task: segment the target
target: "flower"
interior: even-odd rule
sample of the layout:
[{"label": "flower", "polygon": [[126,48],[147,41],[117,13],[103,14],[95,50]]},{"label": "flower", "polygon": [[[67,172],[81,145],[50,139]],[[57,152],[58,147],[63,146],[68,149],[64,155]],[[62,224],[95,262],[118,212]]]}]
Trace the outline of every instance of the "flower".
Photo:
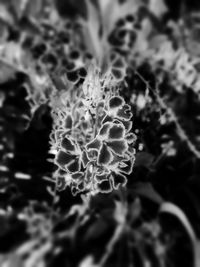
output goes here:
[{"label": "flower", "polygon": [[90,69],[82,87],[77,88],[77,92],[71,91],[60,96],[62,105],[57,112],[56,122],[54,126],[52,141],[56,153],[54,161],[58,168],[55,174],[56,179],[56,183],[58,190],[62,190],[70,185],[73,196],[84,191],[92,194],[100,193],[108,193],[120,186],[125,186],[127,182],[126,176],[132,172],[135,158],[135,153],[134,144],[137,137],[131,132],[132,126],[131,119],[132,115],[130,106],[125,103],[124,99],[115,92],[113,87],[112,93],[103,90],[107,90],[102,81],[102,78],[96,68]]}]

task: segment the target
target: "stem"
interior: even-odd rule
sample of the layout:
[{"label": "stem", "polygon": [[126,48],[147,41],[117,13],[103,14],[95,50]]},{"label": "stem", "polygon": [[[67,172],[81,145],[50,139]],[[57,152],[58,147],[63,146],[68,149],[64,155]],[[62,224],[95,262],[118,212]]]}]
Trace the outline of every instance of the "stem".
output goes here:
[{"label": "stem", "polygon": [[116,229],[111,239],[108,244],[107,244],[105,253],[104,254],[99,263],[99,266],[104,266],[109,257],[113,251],[114,249],[114,247],[117,242],[120,238],[122,233],[123,233],[124,229],[124,224],[119,224]]}]

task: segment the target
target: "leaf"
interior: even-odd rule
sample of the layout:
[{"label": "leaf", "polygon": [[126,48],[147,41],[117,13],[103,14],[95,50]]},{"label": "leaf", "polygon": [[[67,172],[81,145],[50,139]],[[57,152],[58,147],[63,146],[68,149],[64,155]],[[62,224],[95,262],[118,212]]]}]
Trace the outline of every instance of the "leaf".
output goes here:
[{"label": "leaf", "polygon": [[133,188],[132,187],[131,192],[135,192],[134,193],[144,197],[151,200],[159,205],[163,203],[163,198],[158,194],[150,183],[145,183],[141,182],[136,184],[135,184]]},{"label": "leaf", "polygon": [[0,20],[10,25],[13,25],[14,23],[14,19],[10,12],[9,13],[8,8],[6,8],[5,4],[1,3],[0,4]]},{"label": "leaf", "polygon": [[149,169],[152,165],[154,158],[155,157],[151,154],[147,152],[138,152],[137,155],[135,163],[135,166],[143,166]]},{"label": "leaf", "polygon": [[90,226],[86,233],[84,237],[84,240],[88,241],[89,240],[94,240],[101,237],[101,235],[105,233],[105,232],[108,228],[108,224],[101,218],[99,219]]},{"label": "leaf", "polygon": [[116,221],[119,225],[123,225],[125,223],[128,210],[127,211],[127,207],[123,202],[117,201],[115,203],[115,207],[114,216],[113,216]]},{"label": "leaf", "polygon": [[193,248],[194,256],[194,265],[195,267],[199,267],[199,260],[200,262],[199,251],[200,253],[199,243],[197,239],[197,237],[191,223],[185,214],[179,207],[172,203],[168,202],[164,202],[161,206],[159,211],[161,215],[163,213],[169,214],[177,218],[184,228],[189,237]]},{"label": "leaf", "polygon": [[87,256],[81,260],[80,265],[79,263],[79,267],[100,267],[100,265],[95,263],[94,257],[91,255],[89,255]]}]

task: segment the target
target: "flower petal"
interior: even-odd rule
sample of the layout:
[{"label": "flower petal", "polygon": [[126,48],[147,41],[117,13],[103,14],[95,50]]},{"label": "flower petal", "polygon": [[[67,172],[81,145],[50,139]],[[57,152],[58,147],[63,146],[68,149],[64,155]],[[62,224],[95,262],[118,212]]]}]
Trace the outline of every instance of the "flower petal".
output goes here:
[{"label": "flower petal", "polygon": [[131,110],[129,109],[131,109],[129,105],[125,104],[124,106],[117,111],[117,117],[121,119],[122,120],[123,120],[127,121],[131,119],[132,115]]},{"label": "flower petal", "polygon": [[76,187],[78,186],[73,186],[75,185],[71,186],[71,192],[73,196],[75,196],[81,191]]},{"label": "flower petal", "polygon": [[67,183],[65,178],[61,176],[60,176],[56,178],[56,188],[58,191],[62,191],[65,190],[65,189],[68,184],[69,183]]},{"label": "flower petal", "polygon": [[65,131],[63,130],[56,130],[55,132],[55,136],[54,134],[56,142],[59,142],[62,137],[63,133],[65,133]]},{"label": "flower petal", "polygon": [[123,69],[113,68],[112,67],[112,71],[111,71],[116,80],[120,80],[123,79],[124,75],[124,70]]},{"label": "flower petal", "polygon": [[73,140],[68,139],[70,138],[64,137],[61,142],[61,147],[67,152],[74,152],[75,150],[75,146],[72,141]]},{"label": "flower petal", "polygon": [[77,180],[82,180],[84,177],[84,173],[82,172],[77,172],[75,173],[74,173],[71,175],[72,179]]},{"label": "flower petal", "polygon": [[83,179],[79,184],[78,182],[77,188],[79,191],[80,192],[84,191],[85,189],[85,183]]},{"label": "flower petal", "polygon": [[90,183],[93,176],[93,174],[94,168],[93,163],[89,163],[87,166],[87,168],[85,174],[85,179],[86,183]]},{"label": "flower petal", "polygon": [[124,155],[124,154],[128,148],[128,147],[127,143],[123,140],[115,140],[111,141],[108,141],[107,144],[109,147],[116,155],[120,156]]},{"label": "flower petal", "polygon": [[87,165],[90,161],[90,159],[89,159],[86,151],[84,150],[82,154],[81,160],[82,160],[83,167],[86,168]]},{"label": "flower petal", "polygon": [[100,165],[107,165],[111,162],[113,157],[112,158],[112,154],[109,150],[106,144],[104,142],[103,145],[102,145],[100,150],[99,153],[97,160],[97,164]]},{"label": "flower petal", "polygon": [[126,135],[126,139],[129,144],[134,143],[137,139],[136,135],[134,133],[130,133]]},{"label": "flower petal", "polygon": [[97,159],[98,153],[98,151],[96,150],[90,150],[87,154],[88,157],[91,162],[92,159],[92,161]]},{"label": "flower petal", "polygon": [[102,183],[97,183],[96,185],[96,189],[101,193],[110,193],[112,190],[112,186],[110,180],[106,180],[104,181],[100,182]]},{"label": "flower petal", "polygon": [[124,125],[126,132],[129,132],[132,128],[132,121],[122,121],[120,122]]},{"label": "flower petal", "polygon": [[70,155],[70,154],[63,152],[65,151],[60,150],[56,156],[55,158],[55,162],[60,168],[65,169],[66,169],[66,165],[68,164],[76,158],[74,155]]},{"label": "flower petal", "polygon": [[124,138],[125,134],[125,130],[123,126],[119,124],[113,124],[111,128],[109,129],[108,138],[111,139],[119,139]]},{"label": "flower petal", "polygon": [[101,145],[101,141],[99,139],[95,138],[95,139],[91,141],[91,142],[86,145],[86,149],[89,150],[97,150],[98,151],[100,149]]},{"label": "flower petal", "polygon": [[108,130],[109,130],[112,124],[109,122],[107,122],[103,124],[99,131],[99,135],[98,133],[99,137],[104,137],[108,134]]},{"label": "flower petal", "polygon": [[128,160],[122,162],[122,164],[119,164],[120,173],[121,172],[122,172],[126,174],[131,174],[133,169],[134,161],[135,163],[135,158],[133,157]]},{"label": "flower petal", "polygon": [[70,130],[72,127],[72,121],[73,123],[71,115],[67,115],[65,119],[64,126],[67,130]]},{"label": "flower petal", "polygon": [[70,173],[74,173],[80,171],[80,162],[78,158],[77,158],[73,160],[66,166],[66,168]]},{"label": "flower petal", "polygon": [[58,168],[54,174],[56,177],[59,176],[65,177],[64,176],[68,173],[66,171],[60,168]]},{"label": "flower petal", "polygon": [[122,107],[122,106],[124,103],[124,101],[122,97],[118,96],[116,96],[112,97],[109,101],[109,104],[108,105],[110,109],[115,109],[121,107]]},{"label": "flower petal", "polygon": [[113,118],[111,116],[107,115],[103,118],[102,122],[105,126],[105,123],[110,122],[114,121],[113,120]]},{"label": "flower petal", "polygon": [[109,173],[104,173],[100,174],[97,174],[95,175],[95,179],[97,183],[101,183],[103,181],[108,180],[108,177]]},{"label": "flower petal", "polygon": [[116,174],[116,173],[112,175],[111,178],[112,184],[114,189],[118,190],[120,185],[123,186],[125,186],[127,182],[127,179],[124,175],[120,174]]}]

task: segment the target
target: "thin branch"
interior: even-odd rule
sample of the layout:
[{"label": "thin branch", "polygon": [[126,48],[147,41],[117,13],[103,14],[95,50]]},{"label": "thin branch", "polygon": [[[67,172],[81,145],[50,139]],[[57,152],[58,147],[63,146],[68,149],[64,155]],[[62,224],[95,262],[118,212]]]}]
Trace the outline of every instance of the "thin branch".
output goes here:
[{"label": "thin branch", "polygon": [[136,71],[137,72],[135,72],[138,76],[146,85],[149,88],[156,98],[161,108],[163,108],[167,113],[170,117],[171,119],[174,123],[176,127],[177,133],[180,139],[186,143],[190,151],[199,159],[200,159],[200,151],[196,149],[195,145],[192,142],[189,138],[185,131],[180,124],[177,117],[172,109],[167,105],[159,94],[158,88],[156,88],[156,91],[154,91],[147,81],[143,78],[141,74]]}]

